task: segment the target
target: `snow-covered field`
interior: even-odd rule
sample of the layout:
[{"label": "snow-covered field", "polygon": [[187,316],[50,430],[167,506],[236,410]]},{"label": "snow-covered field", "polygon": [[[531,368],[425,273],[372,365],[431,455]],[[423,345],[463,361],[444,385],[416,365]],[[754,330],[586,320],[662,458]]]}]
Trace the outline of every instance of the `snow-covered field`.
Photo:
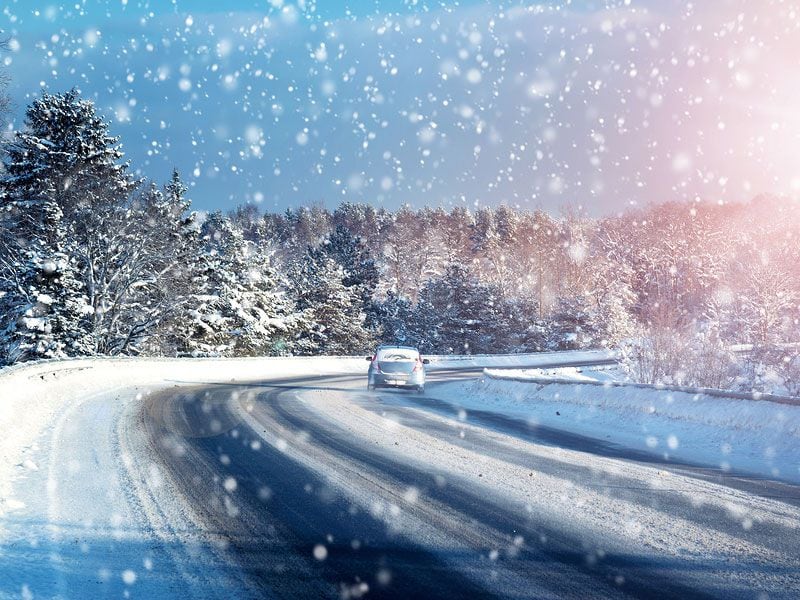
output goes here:
[{"label": "snow-covered field", "polygon": [[[509,415],[537,425],[570,431],[630,448],[674,459],[800,483],[800,407],[779,403],[641,387],[611,386],[611,382],[621,377],[614,368],[601,367],[596,369],[498,370],[487,369],[480,379],[445,384],[431,391],[443,398],[459,398],[459,405],[466,410],[485,410]],[[590,385],[585,383],[599,381],[607,385]]]}]

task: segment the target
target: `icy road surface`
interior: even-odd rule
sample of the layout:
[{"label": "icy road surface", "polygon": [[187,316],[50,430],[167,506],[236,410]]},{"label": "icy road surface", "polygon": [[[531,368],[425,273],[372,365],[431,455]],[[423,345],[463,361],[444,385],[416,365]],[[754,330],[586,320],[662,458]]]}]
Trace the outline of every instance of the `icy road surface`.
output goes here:
[{"label": "icy road surface", "polygon": [[800,595],[800,488],[788,484],[745,478],[688,465],[660,464],[657,459],[571,433],[525,427],[511,419],[453,411],[447,398],[437,397],[438,383],[476,374],[456,371],[431,374],[426,396],[391,390],[367,392],[364,375],[291,375],[281,380],[176,386],[149,393],[127,389],[86,398],[58,413],[55,424],[29,453],[31,464],[19,465],[25,490],[0,520],[0,597],[247,598],[251,597],[586,598],[650,597],[789,598]]}]

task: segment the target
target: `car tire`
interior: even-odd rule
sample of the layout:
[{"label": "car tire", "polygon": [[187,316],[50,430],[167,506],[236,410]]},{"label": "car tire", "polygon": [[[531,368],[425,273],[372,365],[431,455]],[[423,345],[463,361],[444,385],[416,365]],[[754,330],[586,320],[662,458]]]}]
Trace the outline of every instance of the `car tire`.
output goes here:
[{"label": "car tire", "polygon": [[417,386],[416,390],[418,392],[416,393],[423,394],[424,392],[424,386]]}]

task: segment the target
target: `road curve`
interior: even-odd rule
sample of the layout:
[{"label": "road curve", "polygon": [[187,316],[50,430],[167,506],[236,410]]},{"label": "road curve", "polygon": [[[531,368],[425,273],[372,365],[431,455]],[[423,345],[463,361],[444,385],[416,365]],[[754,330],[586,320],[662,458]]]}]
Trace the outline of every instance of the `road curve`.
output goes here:
[{"label": "road curve", "polygon": [[796,597],[800,593],[799,488],[731,477],[686,465],[660,464],[652,459],[558,431],[533,430],[489,413],[464,415],[436,395],[436,382],[463,375],[453,371],[432,377],[425,397],[394,391],[367,392],[362,376],[315,376],[252,384],[179,387],[144,398],[138,418],[153,453],[172,485],[171,492],[192,508],[197,530],[235,574],[241,597],[442,598],[711,598]]}]

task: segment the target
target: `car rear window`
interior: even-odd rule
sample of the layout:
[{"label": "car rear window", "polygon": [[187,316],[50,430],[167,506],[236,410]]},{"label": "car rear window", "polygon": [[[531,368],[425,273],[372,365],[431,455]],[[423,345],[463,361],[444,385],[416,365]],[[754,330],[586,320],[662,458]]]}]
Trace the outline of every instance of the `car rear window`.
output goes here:
[{"label": "car rear window", "polygon": [[398,348],[400,349],[382,349],[378,351],[377,360],[380,361],[416,361],[419,357],[419,353],[415,350]]}]

